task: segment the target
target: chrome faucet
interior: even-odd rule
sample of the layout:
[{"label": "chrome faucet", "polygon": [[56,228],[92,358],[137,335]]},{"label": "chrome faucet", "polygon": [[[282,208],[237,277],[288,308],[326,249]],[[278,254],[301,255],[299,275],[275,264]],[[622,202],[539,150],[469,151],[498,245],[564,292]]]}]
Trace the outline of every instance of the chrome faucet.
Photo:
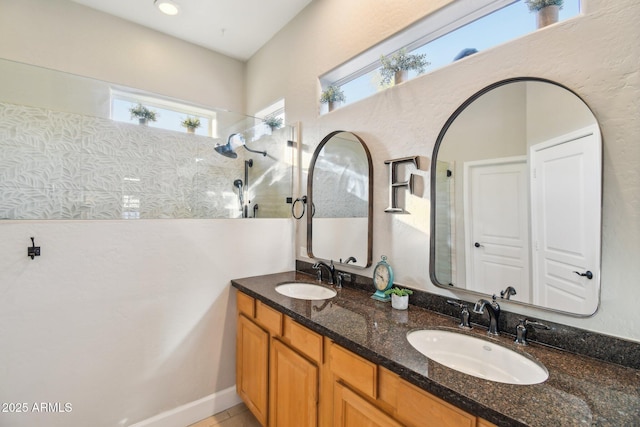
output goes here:
[{"label": "chrome faucet", "polygon": [[498,323],[500,311],[500,306],[496,301],[496,297],[494,294],[491,302],[485,299],[481,299],[476,302],[473,309],[474,312],[480,314],[484,314],[484,308],[486,307],[489,314],[489,325],[488,334],[493,335],[499,335],[498,328]]},{"label": "chrome faucet", "polygon": [[349,262],[357,263],[357,259],[355,257],[351,256],[350,256],[343,262],[341,258],[340,261],[340,262],[345,264],[349,264]]},{"label": "chrome faucet", "polygon": [[540,322],[527,319],[520,319],[519,323],[516,327],[516,336],[515,343],[524,346],[528,345],[527,336],[527,326],[532,326],[533,328],[550,330],[550,327]]},{"label": "chrome faucet", "polygon": [[321,269],[322,267],[326,268],[329,273],[328,283],[333,285],[335,282],[335,267],[332,260],[331,260],[329,265],[322,261],[317,262],[311,267],[314,269],[318,270],[318,279],[322,281],[322,274]]},{"label": "chrome faucet", "polygon": [[502,299],[510,300],[510,297],[517,294],[516,290],[515,289],[513,286],[509,286],[504,290],[500,291],[500,295]]}]

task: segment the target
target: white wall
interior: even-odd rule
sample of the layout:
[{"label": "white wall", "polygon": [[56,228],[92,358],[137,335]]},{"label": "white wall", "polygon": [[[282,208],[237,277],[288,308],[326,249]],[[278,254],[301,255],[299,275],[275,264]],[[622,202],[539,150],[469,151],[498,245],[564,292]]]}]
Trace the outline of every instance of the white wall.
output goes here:
[{"label": "white wall", "polygon": [[[13,427],[41,425],[72,427],[129,425],[191,402],[210,398],[204,406],[221,410],[214,397],[233,389],[235,381],[235,300],[229,279],[293,269],[292,223],[290,219],[254,220],[37,221],[1,221],[0,229],[0,402],[24,402],[30,404],[42,402],[72,403],[71,413],[15,414],[0,413],[0,425]],[[244,63],[84,7],[67,0],[0,0],[0,58],[43,66],[216,107],[244,112]],[[31,261],[25,254],[32,235],[42,248],[42,256]]]},{"label": "white wall", "polygon": [[[640,294],[637,278],[640,274],[640,169],[639,119],[640,75],[638,71],[640,3],[635,0],[583,0],[584,15],[477,54],[404,84],[320,117],[318,101],[320,88],[317,77],[424,15],[428,7],[425,2],[373,0],[345,2],[341,0],[324,0],[312,3],[249,61],[247,68],[247,107],[251,110],[281,96],[285,96],[288,120],[301,121],[305,151],[312,151],[326,133],[337,129],[353,131],[364,139],[371,151],[374,164],[374,261],[385,253],[393,266],[399,283],[439,294],[452,295],[430,284],[428,276],[429,216],[428,198],[408,197],[407,208],[412,215],[394,215],[383,213],[388,196],[386,160],[414,155],[430,158],[437,135],[447,119],[463,101],[482,88],[496,81],[516,76],[536,76],[556,81],[576,91],[593,110],[601,126],[604,139],[602,297],[601,309],[591,318],[581,319],[505,305],[506,309],[640,342],[636,302]],[[304,259],[304,223],[297,224],[297,257]],[[424,179],[428,180],[428,167],[424,166]]]},{"label": "white wall", "polygon": [[244,63],[234,59],[86,7],[67,0],[0,0],[0,57],[26,63],[76,74],[212,107],[224,108],[231,111],[244,112]]},{"label": "white wall", "polygon": [[[41,425],[67,427],[127,425],[235,386],[235,296],[229,284],[230,279],[293,269],[291,219],[259,219],[254,220],[149,220],[127,221],[5,221],[0,224],[0,296],[0,402],[68,402],[72,404],[72,412],[59,414],[0,414],[0,425],[13,427]],[[43,254],[32,260],[25,254],[32,235]]]}]

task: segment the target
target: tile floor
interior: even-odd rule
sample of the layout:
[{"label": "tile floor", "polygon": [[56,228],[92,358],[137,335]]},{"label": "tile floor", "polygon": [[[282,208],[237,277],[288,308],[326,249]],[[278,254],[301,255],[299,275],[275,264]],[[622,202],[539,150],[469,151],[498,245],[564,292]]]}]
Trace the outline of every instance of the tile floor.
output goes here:
[{"label": "tile floor", "polygon": [[187,427],[261,427],[260,424],[243,403],[237,405],[189,426]]}]

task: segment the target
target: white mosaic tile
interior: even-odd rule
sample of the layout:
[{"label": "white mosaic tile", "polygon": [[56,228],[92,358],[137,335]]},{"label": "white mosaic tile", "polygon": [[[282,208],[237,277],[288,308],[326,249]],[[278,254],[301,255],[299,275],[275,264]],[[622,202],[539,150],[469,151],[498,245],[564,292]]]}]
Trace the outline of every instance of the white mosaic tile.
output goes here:
[{"label": "white mosaic tile", "polygon": [[269,136],[251,142],[252,148],[269,151],[266,157],[239,148],[237,160],[226,158],[214,151],[216,139],[67,113],[55,112],[40,108],[0,103],[0,218],[15,219],[115,219],[160,218],[240,218],[237,190],[232,184],[235,179],[244,179],[244,160],[254,158],[254,167],[250,169],[251,198],[260,203],[263,215],[288,216],[288,206],[282,202],[290,193],[292,172],[288,161],[282,161],[282,148],[286,146],[286,138]]}]

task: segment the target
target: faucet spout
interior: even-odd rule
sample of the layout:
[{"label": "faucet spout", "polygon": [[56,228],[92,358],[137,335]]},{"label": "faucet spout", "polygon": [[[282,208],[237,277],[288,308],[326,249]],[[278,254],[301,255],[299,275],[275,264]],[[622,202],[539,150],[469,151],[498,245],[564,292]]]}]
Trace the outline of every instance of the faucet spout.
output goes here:
[{"label": "faucet spout", "polygon": [[493,335],[499,335],[498,328],[498,324],[500,312],[500,305],[496,302],[496,298],[494,294],[492,302],[485,299],[481,299],[476,302],[473,309],[474,313],[483,314],[486,307],[489,315],[489,325],[488,334]]},{"label": "faucet spout", "polygon": [[314,264],[312,268],[320,270],[322,267],[326,268],[329,273],[329,276],[328,283],[333,285],[335,282],[335,267],[332,260],[331,260],[329,265],[322,261],[319,261]]}]

